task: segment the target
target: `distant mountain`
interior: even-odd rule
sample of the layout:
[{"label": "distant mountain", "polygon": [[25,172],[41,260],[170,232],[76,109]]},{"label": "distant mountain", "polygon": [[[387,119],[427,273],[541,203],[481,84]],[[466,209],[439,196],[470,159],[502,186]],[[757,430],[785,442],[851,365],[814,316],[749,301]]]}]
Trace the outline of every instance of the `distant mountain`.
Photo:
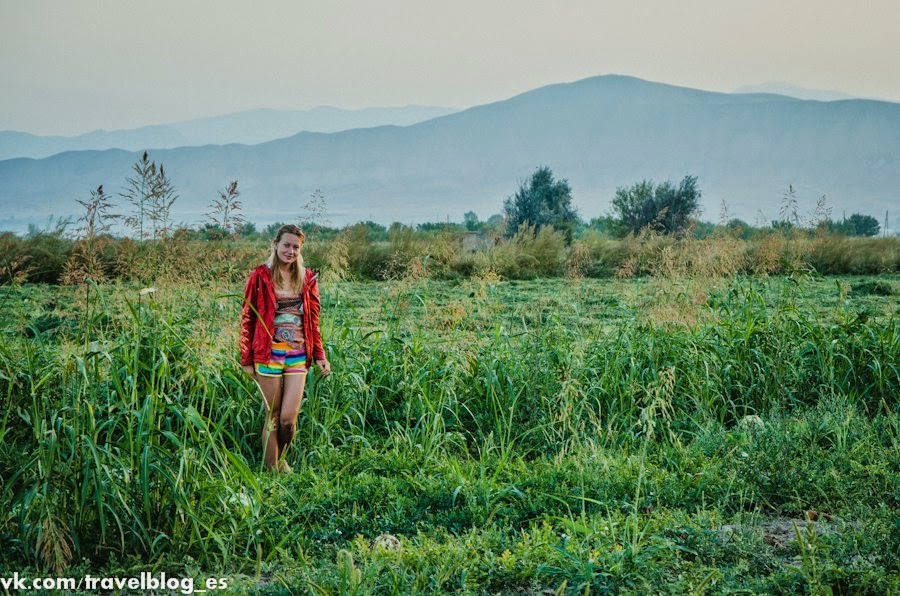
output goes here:
[{"label": "distant mountain", "polygon": [[148,126],[134,129],[108,131],[100,130],[76,136],[41,136],[15,131],[0,131],[0,160],[21,157],[41,158],[65,151],[119,149],[134,151],[214,144],[218,145],[234,143],[256,144],[293,135],[303,131],[318,132],[334,132],[351,129],[387,125],[405,126],[454,112],[452,108],[419,106],[349,110],[325,106],[303,111],[259,109],[168,124]]},{"label": "distant mountain", "polygon": [[800,99],[822,101],[832,101],[852,99],[860,99],[860,97],[851,95],[840,91],[832,90],[823,90],[806,88],[783,82],[771,82],[753,85],[748,85],[737,88],[734,92],[738,94],[759,93],[777,94]]},{"label": "distant mountain", "polygon": [[[679,181],[685,174],[698,175],[707,219],[717,219],[723,200],[732,215],[751,221],[776,218],[785,192],[792,184],[804,210],[825,194],[837,214],[859,211],[877,216],[900,206],[900,104],[865,100],[828,102],[804,101],[776,95],[715,93],[654,83],[623,76],[603,76],[536,89],[518,96],[405,127],[388,126],[331,133],[305,133],[256,145],[224,145],[152,151],[151,158],[164,164],[181,196],[176,205],[176,221],[199,222],[217,191],[236,178],[248,218],[263,223],[296,216],[314,189],[324,192],[333,224],[362,220],[414,222],[455,219],[471,209],[484,218],[501,210],[503,200],[540,165],[550,166],[558,177],[569,179],[575,204],[586,218],[607,211],[616,189],[646,179]],[[140,153],[112,150],[62,153],[42,160],[19,159],[0,161],[0,208],[11,217],[36,219],[78,212],[75,200],[102,183],[108,192],[119,191]]]}]

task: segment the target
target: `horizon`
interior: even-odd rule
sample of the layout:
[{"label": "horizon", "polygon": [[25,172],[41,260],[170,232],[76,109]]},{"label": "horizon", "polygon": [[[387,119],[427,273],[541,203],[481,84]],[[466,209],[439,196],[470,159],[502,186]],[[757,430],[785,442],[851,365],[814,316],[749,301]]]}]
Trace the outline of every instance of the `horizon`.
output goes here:
[{"label": "horizon", "polygon": [[[325,211],[320,221],[311,221],[305,224],[340,230],[360,224],[374,223],[388,229],[396,223],[415,229],[422,225],[448,224],[453,225],[464,225],[464,217],[468,211],[475,212],[481,224],[496,216],[503,216],[503,204],[499,203],[491,213],[480,213],[471,209],[455,215],[446,213],[442,216],[420,221],[380,220],[374,213],[363,219],[342,223],[331,221],[332,217],[342,218],[344,214],[330,210]],[[73,216],[48,216],[41,225],[33,218],[13,216],[0,219],[0,233],[8,232],[24,236],[34,231],[38,233],[50,233],[63,225],[63,236],[71,237],[77,222]],[[766,214],[760,209],[753,219],[741,217],[730,211],[729,206],[723,200],[724,213],[728,214],[727,221],[722,220],[722,211],[714,217],[702,209],[690,219],[702,225],[720,226],[736,220],[756,229],[765,229],[777,221],[785,221],[782,213]],[[827,200],[822,206],[829,211],[827,218],[833,222],[841,222],[856,214],[872,216],[878,221],[881,228],[879,235],[897,236],[895,228],[879,214],[843,208],[840,216],[831,212],[832,206]],[[802,218],[810,224],[818,206],[812,197],[799,197],[796,203]],[[253,224],[258,234],[272,224],[290,223],[287,218],[256,217],[246,216],[244,222]],[[177,229],[201,230],[208,221],[208,212],[191,222],[182,220],[173,226]],[[593,219],[616,216],[611,210],[597,214],[585,215],[580,208],[576,207],[577,216],[582,223],[589,227]],[[131,237],[124,223],[116,223],[109,233],[114,238]],[[114,195],[120,201],[112,204],[114,209],[128,205],[122,196]],[[573,188],[573,201],[578,198]],[[326,210],[329,205],[325,197]],[[895,222],[900,220],[895,214]]]},{"label": "horizon", "polygon": [[310,2],[273,2],[257,8],[237,2],[193,2],[186,5],[168,0],[149,6],[124,6],[110,0],[91,0],[66,5],[45,0],[22,3],[0,0],[0,78],[6,87],[0,101],[0,128],[45,136],[72,136],[98,130],[123,130],[259,109],[306,111],[322,105],[350,110],[409,105],[465,108],[500,101],[535,88],[592,77],[600,73],[621,73],[656,82],[729,94],[740,87],[785,81],[799,87],[900,103],[900,43],[891,24],[900,20],[900,5],[890,0],[875,0],[862,6],[804,0],[789,5],[769,0],[729,7],[727,14],[713,0],[692,0],[673,6],[614,1],[601,5],[583,0],[559,6],[529,2],[513,13],[500,1],[421,5],[405,0],[325,6]]},{"label": "horizon", "polygon": [[712,93],[739,94],[763,94],[778,95],[803,101],[838,101],[853,100],[876,101],[888,103],[900,103],[900,101],[874,97],[863,97],[851,95],[838,89],[814,89],[803,87],[784,81],[776,81],[764,83],[743,85],[732,91],[721,91],[692,87],[675,83],[651,80],[624,73],[602,73],[571,81],[560,81],[548,83],[532,89],[521,90],[509,96],[490,101],[484,104],[461,106],[408,104],[400,105],[375,105],[358,108],[351,108],[335,105],[319,105],[302,109],[263,107],[248,108],[230,112],[211,114],[187,120],[182,120],[142,123],[130,128],[98,128],[69,135],[55,134],[40,134],[24,130],[0,129],[0,132],[24,133],[40,137],[52,137],[56,136],[70,138],[89,135],[93,133],[115,133],[155,127],[174,126],[203,120],[214,119],[256,112],[297,113],[308,113],[320,110],[334,110],[351,113],[357,113],[372,110],[444,109],[460,112],[468,109],[501,102],[541,88],[577,83],[595,78],[610,77],[621,77],[634,79],[649,83],[696,90]]}]

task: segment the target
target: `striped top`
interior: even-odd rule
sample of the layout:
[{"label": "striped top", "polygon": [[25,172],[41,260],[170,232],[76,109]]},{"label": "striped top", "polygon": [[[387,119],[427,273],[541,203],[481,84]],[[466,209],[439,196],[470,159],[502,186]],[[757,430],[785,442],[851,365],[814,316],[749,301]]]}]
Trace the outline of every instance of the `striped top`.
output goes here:
[{"label": "striped top", "polygon": [[274,340],[287,343],[294,349],[304,349],[303,322],[303,303],[301,295],[290,292],[285,292],[275,289],[276,307],[274,322],[275,327]]}]

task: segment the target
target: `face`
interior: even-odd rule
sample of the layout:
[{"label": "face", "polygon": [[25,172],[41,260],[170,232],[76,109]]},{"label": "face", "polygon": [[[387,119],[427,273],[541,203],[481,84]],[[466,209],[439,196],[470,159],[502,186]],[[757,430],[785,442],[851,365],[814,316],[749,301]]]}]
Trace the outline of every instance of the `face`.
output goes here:
[{"label": "face", "polygon": [[291,264],[295,262],[300,252],[302,245],[300,238],[296,235],[289,233],[284,233],[276,244],[276,254],[279,260],[285,264]]}]

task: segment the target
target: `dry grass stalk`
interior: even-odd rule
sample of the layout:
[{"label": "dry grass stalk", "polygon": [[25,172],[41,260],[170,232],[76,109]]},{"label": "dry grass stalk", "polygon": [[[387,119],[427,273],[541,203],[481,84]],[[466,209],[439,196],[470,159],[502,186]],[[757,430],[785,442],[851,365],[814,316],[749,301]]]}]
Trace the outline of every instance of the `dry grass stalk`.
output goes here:
[{"label": "dry grass stalk", "polygon": [[62,574],[67,568],[73,557],[73,544],[68,526],[62,520],[51,514],[42,520],[36,544],[38,556],[45,569],[51,570],[58,575]]}]

